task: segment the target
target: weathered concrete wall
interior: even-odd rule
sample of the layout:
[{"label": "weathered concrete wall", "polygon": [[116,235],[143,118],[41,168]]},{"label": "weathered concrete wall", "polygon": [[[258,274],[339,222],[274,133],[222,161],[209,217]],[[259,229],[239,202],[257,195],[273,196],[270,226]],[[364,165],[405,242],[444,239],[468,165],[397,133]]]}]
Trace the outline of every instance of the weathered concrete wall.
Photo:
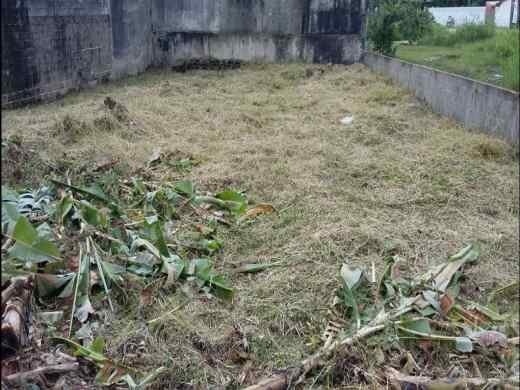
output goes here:
[{"label": "weathered concrete wall", "polygon": [[69,90],[94,83],[104,78],[116,78],[141,72],[151,65],[162,66],[172,65],[182,60],[209,57],[250,61],[292,61],[350,63],[358,61],[361,55],[361,38],[366,0],[45,0],[2,0],[2,106],[39,100],[62,94]]},{"label": "weathered concrete wall", "polygon": [[371,70],[389,77],[408,89],[414,92],[417,98],[424,101],[430,105],[433,111],[454,119],[461,122],[465,127],[482,131],[486,133],[503,139],[513,144],[519,145],[519,94],[513,91],[460,76],[413,64],[396,59],[373,53],[365,53],[362,60]]},{"label": "weathered concrete wall", "polygon": [[175,0],[153,0],[153,23],[157,30],[161,31],[182,32],[237,33],[301,34],[302,30],[302,23],[305,11],[309,7],[306,0]]},{"label": "weathered concrete wall", "polygon": [[154,34],[157,38],[153,40],[154,54],[154,65],[174,64],[179,61],[189,58],[213,57],[220,59],[230,58],[248,61],[290,61],[352,63],[359,60],[361,53],[361,41],[360,34],[364,17],[362,13],[364,0],[205,0],[183,0],[179,1],[155,0],[153,4],[152,17]]},{"label": "weathered concrete wall", "polygon": [[361,39],[359,35],[341,35],[337,34],[325,35],[279,35],[256,33],[229,33],[217,34],[200,32],[194,33],[172,32],[163,35],[154,47],[154,66],[174,65],[185,60],[196,58],[237,59],[243,61],[266,62],[273,62],[296,61],[322,63],[341,63],[350,64],[358,61],[362,53],[361,46]]},{"label": "weathered concrete wall", "polygon": [[108,0],[84,0],[80,2],[73,0],[2,0],[2,105],[11,102],[28,102],[58,95],[68,90],[94,82],[110,74],[112,61],[111,30]]},{"label": "weathered concrete wall", "polygon": [[333,34],[358,34],[361,30],[365,6],[365,2],[357,0],[310,0],[308,20],[305,21],[304,32],[307,33]]},{"label": "weathered concrete wall", "polygon": [[110,0],[111,24],[111,34],[113,49],[113,59],[111,77],[118,78],[128,75],[133,75],[144,71],[152,62],[153,59],[152,38],[153,40],[151,18],[152,6],[150,0]]}]

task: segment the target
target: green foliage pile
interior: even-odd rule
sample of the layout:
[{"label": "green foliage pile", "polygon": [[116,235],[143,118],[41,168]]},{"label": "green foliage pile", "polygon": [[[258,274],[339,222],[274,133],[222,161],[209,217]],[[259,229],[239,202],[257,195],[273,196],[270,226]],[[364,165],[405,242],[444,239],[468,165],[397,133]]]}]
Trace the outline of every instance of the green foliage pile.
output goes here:
[{"label": "green foliage pile", "polygon": [[391,326],[391,319],[397,310],[399,320],[392,323],[396,332],[394,340],[408,341],[411,339],[444,342],[460,352],[469,353],[483,347],[490,349],[496,344],[507,345],[514,331],[507,335],[496,330],[499,324],[505,324],[512,314],[500,314],[495,309],[493,293],[489,298],[487,307],[471,301],[463,294],[462,282],[467,279],[464,273],[465,268],[479,262],[480,250],[477,244],[470,244],[457,253],[449,257],[447,261],[433,267],[424,274],[411,276],[405,260],[396,255],[385,256],[385,268],[378,280],[372,270],[372,279],[363,268],[353,268],[344,263],[340,271],[340,286],[336,291],[336,298],[337,313],[343,313],[347,326],[340,332],[327,334],[328,338],[344,339],[381,322]]},{"label": "green foliage pile", "polygon": [[[74,301],[84,295],[84,299],[77,307],[74,316],[84,323],[92,310],[89,301],[91,287],[89,279],[90,271],[97,272],[103,288],[109,298],[111,288],[120,287],[124,274],[131,273],[144,277],[165,277],[168,284],[173,285],[178,279],[197,278],[201,290],[228,300],[233,298],[233,289],[228,287],[222,276],[215,274],[209,257],[221,248],[222,243],[217,237],[217,225],[228,218],[235,219],[246,212],[246,199],[241,193],[234,191],[224,191],[214,195],[200,195],[191,181],[181,181],[174,183],[145,183],[139,178],[133,178],[125,199],[115,199],[105,194],[98,184],[87,187],[79,187],[56,180],[36,191],[19,193],[2,186],[2,234],[14,243],[7,252],[7,256],[2,265],[4,278],[22,273],[36,273],[36,286],[41,298],[74,296]],[[197,230],[173,233],[174,227],[186,209],[206,214],[199,222]],[[78,258],[75,266],[70,265],[70,258]]]},{"label": "green foliage pile", "polygon": [[[262,213],[271,212],[272,206],[264,205],[247,210],[247,200],[241,192],[227,190],[215,194],[199,192],[191,181],[163,182],[145,181],[140,177],[133,177],[127,180],[120,180],[117,192],[106,185],[106,181],[100,179],[87,186],[77,186],[54,178],[37,190],[17,191],[2,185],[2,250],[5,254],[2,260],[2,282],[16,276],[29,276],[34,282],[35,296],[40,304],[59,304],[68,311],[72,303],[68,326],[70,338],[80,333],[82,327],[98,316],[97,311],[107,304],[111,311],[116,311],[114,302],[127,300],[126,290],[133,279],[140,279],[147,284],[160,278],[164,289],[174,289],[186,281],[197,292],[210,298],[214,296],[226,301],[233,301],[234,291],[222,276],[213,269],[214,257],[224,243],[219,239],[218,228],[221,224],[229,226]],[[115,366],[101,355],[102,348],[95,348],[89,352],[88,347],[67,339],[73,345],[88,352],[88,357],[97,356],[94,362],[104,369]],[[112,384],[133,379],[108,375],[101,383]],[[242,272],[257,272],[261,269],[248,270]]]}]

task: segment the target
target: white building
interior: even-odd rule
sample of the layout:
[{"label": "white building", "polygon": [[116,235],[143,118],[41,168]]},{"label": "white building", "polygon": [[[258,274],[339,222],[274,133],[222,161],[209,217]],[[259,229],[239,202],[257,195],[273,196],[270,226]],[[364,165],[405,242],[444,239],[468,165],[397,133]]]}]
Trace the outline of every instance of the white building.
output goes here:
[{"label": "white building", "polygon": [[495,25],[502,27],[509,27],[511,7],[514,2],[514,10],[513,23],[516,23],[518,14],[518,8],[519,4],[518,0],[506,0],[504,1],[498,1],[499,4],[495,7]]},{"label": "white building", "polygon": [[[476,23],[481,24],[485,23],[486,7],[433,7],[428,9],[432,14],[436,22],[445,26],[450,16],[454,21],[456,27],[466,23]],[[518,0],[505,0],[503,1],[491,1],[487,4],[495,6],[495,24],[500,27],[509,27],[511,7],[514,1],[514,14],[513,21],[516,22],[518,13]]]}]

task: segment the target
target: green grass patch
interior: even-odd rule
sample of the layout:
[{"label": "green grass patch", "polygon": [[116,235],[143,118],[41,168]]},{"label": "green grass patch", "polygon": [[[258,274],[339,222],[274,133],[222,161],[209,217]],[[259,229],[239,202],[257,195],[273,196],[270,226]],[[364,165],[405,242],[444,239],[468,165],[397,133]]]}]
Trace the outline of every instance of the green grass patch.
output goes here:
[{"label": "green grass patch", "polygon": [[419,45],[403,45],[399,46],[396,53],[398,57],[404,60],[424,65],[488,82],[510,89],[519,90],[519,50],[518,31],[510,29],[500,29],[492,30],[486,26],[477,27],[473,25],[467,25],[454,31],[440,26],[436,26],[433,33],[428,37],[422,40]]},{"label": "green grass patch", "polygon": [[443,26],[438,24],[434,24],[430,33],[425,35],[419,42],[421,45],[440,46],[446,46],[451,47],[458,44],[471,43],[491,38],[495,36],[496,30],[493,26],[489,25],[476,24],[468,23],[456,29]]}]

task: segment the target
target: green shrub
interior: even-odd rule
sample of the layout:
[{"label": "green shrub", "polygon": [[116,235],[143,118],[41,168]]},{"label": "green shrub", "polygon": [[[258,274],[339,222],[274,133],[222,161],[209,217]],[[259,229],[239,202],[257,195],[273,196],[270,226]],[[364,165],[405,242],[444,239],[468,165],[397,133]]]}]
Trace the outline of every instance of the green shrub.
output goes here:
[{"label": "green shrub", "polygon": [[519,50],[519,36],[518,30],[514,29],[501,29],[497,31],[496,38],[496,51],[499,56],[505,58],[515,55],[518,56]]},{"label": "green shrub", "polygon": [[503,74],[503,85],[507,88],[512,89],[517,91],[520,90],[520,77],[519,73],[520,65],[519,57],[518,55],[512,56],[507,59],[500,60],[501,67]]},{"label": "green shrub", "polygon": [[385,54],[394,55],[395,49],[393,46],[393,42],[399,39],[415,42],[431,30],[433,23],[433,17],[427,9],[422,8],[422,2],[415,0],[383,0],[379,4],[375,14],[370,16],[368,24],[368,36],[373,46],[374,50]]},{"label": "green shrub", "polygon": [[495,33],[495,29],[493,25],[489,24],[485,24],[467,23],[457,28],[455,32],[454,37],[455,43],[469,43],[478,41],[493,37]]},{"label": "green shrub", "polygon": [[369,18],[368,27],[368,37],[373,46],[373,50],[389,55],[393,55],[395,52],[395,48],[393,47],[393,43],[397,38],[396,26],[397,16],[395,8],[395,5],[389,2],[383,2],[379,7],[376,13]]},{"label": "green shrub", "polygon": [[517,91],[520,90],[520,61],[519,42],[515,41],[511,48],[511,55],[500,59],[500,63],[501,69],[503,76],[503,82],[502,84],[506,87]]},{"label": "green shrub", "polygon": [[493,37],[495,34],[495,27],[489,24],[483,24],[467,23],[457,28],[453,31],[446,27],[439,24],[434,24],[431,29],[430,33],[423,36],[419,43],[423,45],[438,46],[446,46],[450,47],[458,44],[475,42],[487,39]]},{"label": "green shrub", "polygon": [[423,36],[419,42],[421,45],[434,46],[452,46],[455,44],[454,37],[455,34],[446,27],[436,23],[434,23],[429,33]]},{"label": "green shrub", "polygon": [[413,0],[409,0],[405,1],[401,0],[398,5],[399,20],[397,24],[397,33],[400,40],[407,40],[412,42],[416,42],[421,38],[431,32],[434,22],[434,16],[426,9],[421,8],[421,4]]},{"label": "green shrub", "polygon": [[494,40],[491,41],[494,43],[494,51],[499,59],[499,63],[501,68],[501,72],[503,76],[502,85],[508,88],[519,91],[520,87],[520,43],[518,37],[518,30],[514,29],[498,29]]}]

